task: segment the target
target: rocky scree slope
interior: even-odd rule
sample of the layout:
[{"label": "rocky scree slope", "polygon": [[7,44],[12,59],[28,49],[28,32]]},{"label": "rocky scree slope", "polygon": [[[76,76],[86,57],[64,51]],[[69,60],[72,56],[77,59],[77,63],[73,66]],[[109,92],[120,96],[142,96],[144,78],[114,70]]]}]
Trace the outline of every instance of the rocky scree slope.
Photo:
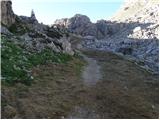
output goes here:
[{"label": "rocky scree slope", "polygon": [[122,21],[122,22],[129,18],[135,16],[133,15],[138,14],[142,9],[142,11],[147,7],[151,7],[153,5],[158,4],[159,1],[157,0],[125,0],[121,7],[111,19],[115,21]]},{"label": "rocky scree slope", "polygon": [[[67,31],[61,31],[55,28],[42,24],[38,23],[38,22],[35,16],[34,11],[31,15],[31,17],[22,16],[18,16],[13,13],[11,3],[12,5],[11,1],[1,1],[1,12],[2,10],[1,18],[2,16],[1,24],[2,22],[1,29],[1,34],[7,36],[12,36],[13,39],[18,39],[21,44],[25,45],[28,50],[42,51],[43,49],[48,48],[49,48],[56,52],[61,52],[73,55],[74,53],[71,48]],[[15,41],[17,40],[12,40]]]},{"label": "rocky scree slope", "polygon": [[158,73],[159,65],[158,61],[159,61],[158,55],[159,53],[159,45],[158,34],[159,26],[158,22],[159,16],[158,14],[159,4],[157,0],[153,0],[137,1],[126,0],[125,4],[122,7],[113,17],[112,20],[100,20],[96,22],[98,23],[91,23],[89,19],[90,18],[83,19],[87,17],[83,15],[76,15],[73,17],[69,19],[65,19],[64,23],[64,19],[58,20],[55,23],[66,28],[68,28],[68,30],[73,32],[76,31],[76,33],[81,35],[84,37],[83,46],[88,48],[100,50],[104,50],[111,51],[115,53],[119,53],[132,59],[145,68],[154,72],[154,73]]},{"label": "rocky scree slope", "polygon": [[95,42],[91,42],[87,41],[85,45],[87,45],[87,47],[92,48],[103,50],[107,50],[115,52],[122,53],[123,55],[127,55],[138,61],[144,67],[158,73],[159,66],[158,61],[159,63],[159,41],[158,36],[159,26],[158,21],[159,17],[158,12],[159,6],[158,2],[153,3],[151,4],[149,0],[148,2],[143,9],[137,10],[137,13],[128,18],[123,21],[123,25],[122,23],[117,23],[122,25],[123,27],[120,29],[114,34],[109,37],[99,41]]}]

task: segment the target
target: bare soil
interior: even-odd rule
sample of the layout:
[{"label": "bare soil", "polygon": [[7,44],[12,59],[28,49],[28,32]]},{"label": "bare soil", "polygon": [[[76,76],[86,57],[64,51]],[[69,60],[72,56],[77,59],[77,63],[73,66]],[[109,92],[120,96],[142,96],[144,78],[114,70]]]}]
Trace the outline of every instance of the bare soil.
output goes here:
[{"label": "bare soil", "polygon": [[84,59],[88,64],[84,69],[82,75],[82,80],[83,80],[85,85],[91,86],[96,84],[101,78],[100,67],[97,63],[96,60],[92,59],[93,58],[89,58],[85,56],[84,55]]}]

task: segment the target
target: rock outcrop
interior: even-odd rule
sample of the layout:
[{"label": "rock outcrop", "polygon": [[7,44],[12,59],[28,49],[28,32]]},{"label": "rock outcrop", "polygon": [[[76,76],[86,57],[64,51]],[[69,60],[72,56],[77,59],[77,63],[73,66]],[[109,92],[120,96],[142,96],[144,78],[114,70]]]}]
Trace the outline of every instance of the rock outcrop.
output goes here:
[{"label": "rock outcrop", "polygon": [[[67,28],[69,31],[70,32],[78,34],[85,36],[86,35],[93,35],[97,33],[95,32],[94,34],[94,30],[97,28],[94,28],[94,27],[90,20],[87,16],[78,14],[77,14],[71,18],[66,18],[58,19],[55,21],[55,25],[57,25],[61,27]],[[90,28],[92,27],[92,29],[88,29]]]},{"label": "rock outcrop", "polygon": [[[110,26],[107,22],[107,29],[111,32],[110,35],[101,40],[97,41],[93,40],[84,40],[84,46],[88,48],[111,51],[117,53],[121,53],[126,56],[126,55],[133,59],[135,59],[138,63],[143,64],[144,67],[158,73],[159,67],[159,47],[158,32],[159,28],[158,19],[159,19],[158,12],[159,6],[158,2],[151,0],[147,0],[144,6],[134,10],[134,14],[131,15],[126,17],[124,13],[124,11],[127,12],[127,13],[132,11],[129,10],[133,7],[133,8],[138,4],[142,5],[142,3],[134,1],[131,6],[129,3],[125,4],[125,8],[121,8],[123,11],[119,11],[118,13],[119,15],[116,14],[117,17],[114,17],[113,21],[110,22],[110,23],[112,27],[108,27]],[[100,28],[102,28],[105,26],[103,25],[102,24],[103,27]],[[124,14],[124,19],[123,17]]]},{"label": "rock outcrop", "polygon": [[92,23],[88,17],[84,15],[77,14],[71,18],[67,18],[57,19],[54,24],[55,25],[59,26],[60,27],[65,28],[70,32],[80,35],[85,36],[93,36],[98,39],[103,39],[111,35],[116,32],[123,27],[123,23],[121,24],[117,24],[110,21],[103,20],[99,20],[95,23]]},{"label": "rock outcrop", "polygon": [[16,17],[12,9],[12,2],[10,1],[1,1],[1,23],[6,26],[11,26],[14,22],[15,24],[15,17]]},{"label": "rock outcrop", "polygon": [[6,27],[2,26],[1,27],[0,33],[3,34],[8,35],[12,35],[12,34]]},{"label": "rock outcrop", "polygon": [[141,11],[145,12],[144,11],[145,9],[155,5],[156,3],[157,5],[159,1],[157,0],[125,0],[120,9],[121,10],[118,10],[116,14],[110,19],[118,21],[124,21],[129,18],[133,17],[137,14],[138,16]]},{"label": "rock outcrop", "polygon": [[31,12],[31,19],[37,20],[35,14],[33,10]]},{"label": "rock outcrop", "polygon": [[12,2],[10,1],[2,1],[2,19],[1,34],[6,36],[10,37],[11,40],[17,42],[22,45],[29,51],[36,52],[40,52],[45,49],[49,49],[48,48],[54,51],[55,52],[67,53],[68,54],[73,55],[74,53],[71,47],[71,45],[69,35],[67,32],[68,31],[63,31],[59,29],[42,24],[39,23],[35,16],[35,14],[32,9],[31,16],[32,17],[22,16],[18,16],[13,13],[12,8]]}]

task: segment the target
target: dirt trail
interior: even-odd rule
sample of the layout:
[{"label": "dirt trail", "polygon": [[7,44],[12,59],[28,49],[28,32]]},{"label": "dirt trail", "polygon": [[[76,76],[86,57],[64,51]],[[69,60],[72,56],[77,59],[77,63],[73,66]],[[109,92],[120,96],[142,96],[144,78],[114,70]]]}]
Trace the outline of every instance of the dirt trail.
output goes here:
[{"label": "dirt trail", "polygon": [[88,58],[87,56],[84,56],[84,59],[88,64],[85,68],[83,72],[82,77],[84,81],[84,84],[90,86],[95,85],[97,82],[98,81],[101,79],[100,68],[100,67],[97,63],[97,61],[92,58]]},{"label": "dirt trail", "polygon": [[[92,58],[90,58],[83,54],[81,54],[86,62],[87,62],[87,66],[85,66],[84,71],[83,69],[82,76],[83,84],[88,87],[92,87],[96,85],[96,84],[102,77],[100,70],[100,66],[98,65],[96,60]],[[87,118],[99,118],[99,116],[92,108],[81,106],[76,106],[69,117],[67,118],[71,119],[75,119],[82,118],[84,119]]]}]

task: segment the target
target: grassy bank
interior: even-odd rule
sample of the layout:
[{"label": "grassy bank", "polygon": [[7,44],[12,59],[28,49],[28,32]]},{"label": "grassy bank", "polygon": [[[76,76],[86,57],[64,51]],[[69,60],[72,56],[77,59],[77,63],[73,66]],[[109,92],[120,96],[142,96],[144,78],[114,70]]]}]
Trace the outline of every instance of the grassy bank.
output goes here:
[{"label": "grassy bank", "polygon": [[16,83],[23,83],[27,85],[30,85],[33,79],[34,79],[31,73],[31,70],[34,66],[41,65],[48,63],[57,63],[64,64],[71,60],[72,60],[72,56],[65,54],[59,53],[55,53],[52,51],[48,49],[41,51],[43,52],[37,53],[32,53],[26,50],[25,49],[23,46],[15,44],[13,41],[11,41],[4,37],[3,36],[1,40],[2,44],[1,54],[2,68],[2,82],[6,84],[12,85]]},{"label": "grassy bank", "polygon": [[80,103],[79,96],[85,89],[81,80],[81,75],[82,69],[85,63],[77,53],[75,56],[70,56],[66,54],[55,53],[49,50],[45,50],[39,53],[32,53],[25,50],[22,46],[18,45],[7,39],[2,37],[2,78],[3,76],[2,85],[2,118],[62,118],[66,116],[70,110],[74,108],[74,106]]}]

